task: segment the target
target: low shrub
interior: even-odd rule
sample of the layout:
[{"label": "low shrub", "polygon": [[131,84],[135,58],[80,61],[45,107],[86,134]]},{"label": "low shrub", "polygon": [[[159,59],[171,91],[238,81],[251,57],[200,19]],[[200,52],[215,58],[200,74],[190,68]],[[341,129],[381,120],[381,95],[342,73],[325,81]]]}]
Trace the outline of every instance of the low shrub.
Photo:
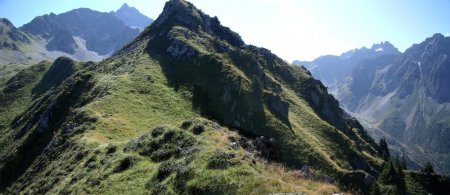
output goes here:
[{"label": "low shrub", "polygon": [[192,130],[195,135],[198,135],[204,132],[205,130],[205,125],[201,124],[195,124]]},{"label": "low shrub", "polygon": [[238,187],[237,183],[233,181],[229,178],[223,174],[208,174],[206,173],[201,175],[197,178],[188,183],[187,187],[189,195],[190,194],[225,194],[236,194],[237,187]]},{"label": "low shrub", "polygon": [[196,151],[196,147],[198,144],[197,140],[191,133],[174,128],[166,127],[159,127],[154,129],[150,133],[145,134],[136,140],[130,141],[126,146],[124,150],[125,152],[136,151],[141,155],[149,157],[153,160],[158,162],[170,159],[172,157],[179,158],[183,156],[190,155]]},{"label": "low shrub", "polygon": [[156,127],[158,128],[154,128],[151,132],[152,137],[155,138],[161,135],[165,132],[165,128],[163,127]]},{"label": "low shrub", "polygon": [[174,181],[174,185],[177,190],[181,193],[186,192],[187,189],[186,188],[188,181],[189,181],[194,178],[195,174],[194,169],[192,166],[186,165],[187,166],[182,166],[177,170],[176,175]]},{"label": "low shrub", "polygon": [[181,128],[187,130],[191,125],[192,127],[193,121],[191,120],[187,120],[183,121],[183,122],[181,126]]},{"label": "low shrub", "polygon": [[146,185],[146,186],[150,191],[149,195],[150,194],[165,194],[166,190],[167,192],[167,188],[164,184],[163,186],[159,181],[150,180],[152,181],[149,181]]},{"label": "low shrub", "polygon": [[106,153],[109,154],[115,153],[117,149],[117,146],[116,146],[112,144],[108,144],[108,146],[106,148]]},{"label": "low shrub", "polygon": [[208,159],[208,165],[207,163],[208,168],[213,169],[226,169],[229,165],[229,154],[223,150],[216,150]]},{"label": "low shrub", "polygon": [[158,169],[157,175],[156,176],[159,181],[161,181],[168,177],[168,176],[182,168],[184,165],[184,163],[170,160],[161,163]]},{"label": "low shrub", "polygon": [[115,168],[114,172],[122,172],[128,169],[134,165],[135,165],[136,161],[139,160],[135,157],[131,156],[127,156],[121,160],[120,161],[116,168]]}]

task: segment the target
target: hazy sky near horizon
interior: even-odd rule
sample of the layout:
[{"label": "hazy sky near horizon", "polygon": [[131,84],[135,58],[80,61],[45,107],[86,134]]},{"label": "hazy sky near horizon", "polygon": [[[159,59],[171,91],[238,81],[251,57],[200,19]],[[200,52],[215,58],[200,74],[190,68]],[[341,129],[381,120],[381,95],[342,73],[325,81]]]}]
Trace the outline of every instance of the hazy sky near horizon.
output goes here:
[{"label": "hazy sky near horizon", "polygon": [[[448,36],[450,32],[450,1],[445,0],[331,0],[190,0],[195,6],[211,16],[218,16],[222,24],[239,33],[246,43],[267,48],[289,62],[296,59],[301,60],[311,60],[322,55],[331,54],[338,55],[348,50],[365,46],[369,48],[372,44],[384,41],[389,41],[403,52],[414,43],[419,43],[436,33],[441,33]],[[165,0],[41,0],[37,1],[23,0],[0,0],[0,17],[8,18],[18,27],[31,21],[34,17],[52,12],[57,14],[81,7],[85,7],[104,12],[116,10],[124,3],[135,7],[148,16],[154,19],[160,14],[164,6]]]}]

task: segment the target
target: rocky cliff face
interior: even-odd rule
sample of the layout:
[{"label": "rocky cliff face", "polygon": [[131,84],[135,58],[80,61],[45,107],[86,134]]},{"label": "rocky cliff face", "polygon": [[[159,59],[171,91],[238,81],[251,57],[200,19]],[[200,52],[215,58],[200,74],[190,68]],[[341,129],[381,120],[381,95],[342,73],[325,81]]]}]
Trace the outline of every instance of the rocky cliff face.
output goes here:
[{"label": "rocky cliff face", "polygon": [[450,62],[447,57],[450,53],[450,38],[437,34],[418,44],[414,45],[399,56],[384,56],[371,60],[362,61],[354,71],[350,80],[338,90],[337,96],[348,110],[366,119],[372,128],[376,129],[377,136],[387,136],[389,141],[394,145],[393,149],[410,157],[412,165],[423,164],[430,160],[443,173],[448,174],[450,146],[447,141],[450,134],[449,123],[447,119],[449,115],[449,79],[446,75],[450,72]]},{"label": "rocky cliff face", "polygon": [[82,38],[85,43],[85,46],[88,50],[93,51],[101,55],[111,54],[118,50],[130,40],[137,36],[139,32],[138,30],[134,30],[127,26],[112,14],[99,12],[84,8],[80,8],[59,15],[51,14],[38,17],[29,23],[20,28],[22,30],[41,37],[49,41],[46,46],[49,51],[62,51],[71,54],[73,54],[77,48],[76,39],[77,37]]}]

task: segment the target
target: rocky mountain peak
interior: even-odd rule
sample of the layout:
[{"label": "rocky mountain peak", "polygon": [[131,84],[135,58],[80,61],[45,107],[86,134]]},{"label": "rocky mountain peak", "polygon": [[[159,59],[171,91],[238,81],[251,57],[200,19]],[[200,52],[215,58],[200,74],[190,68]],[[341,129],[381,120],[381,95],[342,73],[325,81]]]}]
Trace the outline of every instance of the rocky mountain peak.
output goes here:
[{"label": "rocky mountain peak", "polygon": [[391,54],[395,55],[399,55],[401,52],[394,46],[389,42],[388,41],[384,41],[376,44],[373,44],[371,48],[363,47],[358,49],[354,49],[341,54],[340,58],[344,60],[352,60],[354,57],[353,61],[359,61],[360,59],[367,58],[372,58],[377,57],[381,55]]},{"label": "rocky mountain peak", "polygon": [[390,42],[386,41],[382,42],[381,42],[377,44],[374,44],[371,48],[371,50],[373,50],[377,52],[381,52],[383,51],[387,53],[400,53],[397,48],[394,47]]},{"label": "rocky mountain peak", "polygon": [[138,28],[142,30],[153,22],[153,19],[150,18],[139,12],[139,10],[134,7],[129,6],[126,2],[115,12],[110,12],[119,19],[123,21],[126,25],[134,28]]},{"label": "rocky mountain peak", "polygon": [[441,34],[441,33],[437,33],[433,35],[432,38],[436,39],[440,39],[445,38],[444,35]]},{"label": "rocky mountain peak", "polygon": [[119,10],[127,9],[132,8],[126,3],[124,3]]},{"label": "rocky mountain peak", "polygon": [[163,26],[170,28],[176,26],[181,26],[190,30],[194,32],[204,32],[212,36],[217,37],[222,40],[226,40],[231,45],[239,47],[245,45],[245,44],[241,38],[238,34],[232,31],[227,27],[222,26],[220,22],[217,17],[211,17],[195,7],[194,5],[184,0],[171,0],[166,3],[162,13],[160,15],[156,21],[156,26],[165,28]]},{"label": "rocky mountain peak", "polygon": [[116,11],[118,12],[114,12],[119,15],[123,14],[122,15],[126,14],[128,15],[137,13],[141,14],[140,13],[135,7],[131,7],[126,3],[125,3]]}]

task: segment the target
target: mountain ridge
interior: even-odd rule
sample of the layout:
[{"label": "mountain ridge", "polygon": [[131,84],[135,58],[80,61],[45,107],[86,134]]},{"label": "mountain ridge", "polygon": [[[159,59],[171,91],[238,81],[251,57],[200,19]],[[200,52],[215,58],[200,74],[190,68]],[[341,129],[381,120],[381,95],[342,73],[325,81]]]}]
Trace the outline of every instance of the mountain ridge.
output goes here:
[{"label": "mountain ridge", "polygon": [[[378,146],[355,119],[349,119],[339,107],[338,103],[320,82],[314,79],[306,69],[290,65],[266,49],[244,44],[237,33],[221,25],[217,18],[208,16],[184,0],[172,0],[168,2],[159,18],[133,41],[111,57],[99,63],[83,65],[56,88],[51,88],[36,99],[27,103],[28,107],[13,117],[12,125],[5,127],[14,140],[2,154],[2,171],[21,170],[7,174],[17,177],[7,190],[21,189],[25,192],[82,192],[101,193],[119,189],[123,184],[110,186],[117,179],[135,181],[133,190],[187,193],[213,193],[222,189],[221,193],[248,193],[258,189],[248,189],[254,181],[265,193],[288,190],[276,187],[287,185],[264,175],[274,174],[270,169],[260,169],[265,164],[265,160],[279,162],[296,169],[314,170],[337,180],[340,187],[346,190],[356,186],[363,191],[368,191],[383,162],[378,153]],[[22,153],[10,153],[6,151],[23,151],[36,145],[30,163],[23,167],[14,162],[29,157]],[[263,187],[266,182],[275,182],[274,189]],[[54,169],[61,170],[62,174],[47,171]],[[178,139],[182,148],[173,147]],[[99,186],[91,191],[85,186]],[[59,163],[66,158],[69,164]],[[44,186],[39,183],[51,179]],[[40,140],[38,135],[44,135],[45,139]],[[196,170],[188,169],[195,165]],[[137,173],[144,177],[135,177]]]}]

